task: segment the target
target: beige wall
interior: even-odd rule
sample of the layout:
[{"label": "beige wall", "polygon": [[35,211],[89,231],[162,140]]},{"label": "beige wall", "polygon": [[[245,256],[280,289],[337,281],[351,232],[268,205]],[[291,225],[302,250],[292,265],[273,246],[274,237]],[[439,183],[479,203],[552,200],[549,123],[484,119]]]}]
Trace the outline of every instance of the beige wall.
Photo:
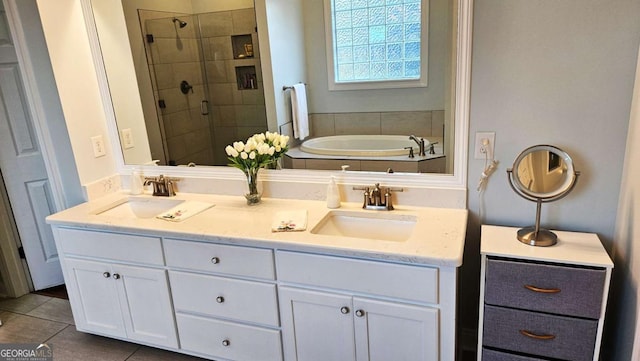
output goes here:
[{"label": "beige wall", "polygon": [[[81,185],[113,175],[116,171],[116,162],[107,131],[105,109],[101,97],[81,6],[79,0],[37,0],[38,7],[48,48],[57,50],[50,53],[50,57],[74,156]],[[95,158],[90,138],[101,134],[105,142],[106,156]]]}]

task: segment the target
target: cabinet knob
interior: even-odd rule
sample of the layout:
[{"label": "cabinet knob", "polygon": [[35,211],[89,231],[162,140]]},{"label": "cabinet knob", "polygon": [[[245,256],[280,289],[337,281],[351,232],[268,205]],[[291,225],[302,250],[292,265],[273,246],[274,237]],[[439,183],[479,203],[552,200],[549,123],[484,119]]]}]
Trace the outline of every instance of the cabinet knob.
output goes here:
[{"label": "cabinet knob", "polygon": [[220,259],[217,257],[212,257],[211,259],[211,263],[214,264],[218,264],[220,263]]},{"label": "cabinet knob", "polygon": [[120,279],[121,276],[119,274],[115,273],[113,274],[113,278],[117,280]]},{"label": "cabinet knob", "polygon": [[104,272],[103,275],[105,278],[108,278],[112,275],[108,272]]},{"label": "cabinet knob", "polygon": [[360,309],[355,311],[355,315],[358,317],[363,317],[365,315],[365,311]]},{"label": "cabinet knob", "polygon": [[340,310],[342,314],[347,314],[351,311],[350,310],[348,307],[344,306],[340,308]]},{"label": "cabinet knob", "polygon": [[219,303],[223,303],[225,300],[223,296],[219,296],[216,298],[216,302]]},{"label": "cabinet knob", "polygon": [[230,341],[227,339],[226,339],[222,341],[222,345],[226,347],[230,345]]}]

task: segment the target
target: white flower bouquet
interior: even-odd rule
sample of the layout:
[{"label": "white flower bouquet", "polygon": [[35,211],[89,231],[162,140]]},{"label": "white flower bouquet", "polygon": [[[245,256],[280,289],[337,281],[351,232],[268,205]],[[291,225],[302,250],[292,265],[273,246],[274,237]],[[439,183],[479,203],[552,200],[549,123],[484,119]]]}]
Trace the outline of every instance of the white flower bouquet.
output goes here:
[{"label": "white flower bouquet", "polygon": [[239,141],[227,146],[225,150],[231,163],[228,165],[242,170],[247,178],[249,189],[249,193],[245,195],[248,204],[260,203],[260,195],[257,188],[257,176],[259,169],[268,167],[275,164],[288,150],[288,146],[289,136],[279,134],[266,131],[268,132],[255,134],[247,139],[246,142]]}]

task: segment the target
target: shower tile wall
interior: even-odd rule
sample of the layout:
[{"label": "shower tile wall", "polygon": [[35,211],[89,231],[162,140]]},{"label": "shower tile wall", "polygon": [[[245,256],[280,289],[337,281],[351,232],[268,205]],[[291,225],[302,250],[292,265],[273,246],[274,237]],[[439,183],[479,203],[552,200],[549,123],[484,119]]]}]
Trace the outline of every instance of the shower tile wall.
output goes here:
[{"label": "shower tile wall", "polygon": [[[226,145],[238,140],[243,140],[256,133],[264,132],[267,128],[267,122],[256,25],[255,12],[253,8],[229,11],[200,14],[201,34],[203,45],[207,79],[211,95],[211,104],[210,109],[215,131],[214,136],[215,147],[214,152],[216,164],[228,164],[224,149]],[[250,35],[253,48],[253,57],[235,58],[232,44],[233,35]],[[256,77],[255,89],[242,89],[236,71],[236,67],[255,67]]]},{"label": "shower tile wall", "polygon": [[[152,33],[154,37],[149,56],[151,70],[155,72],[154,87],[158,99],[163,99],[166,107],[160,110],[170,160],[179,165],[193,162],[197,164],[224,165],[228,163],[224,149],[226,145],[266,130],[267,123],[254,8],[192,15],[162,13],[147,11],[147,18],[154,18],[161,14],[163,19],[146,20],[147,33]],[[253,56],[235,60],[231,41],[233,35],[250,35],[253,48]],[[239,89],[236,67],[255,66],[256,76],[255,89]],[[193,86],[193,91],[185,95],[180,90],[180,84],[183,79]],[[209,100],[209,115],[201,115],[201,100]],[[174,16],[188,23],[182,28],[172,20]]]},{"label": "shower tile wall", "polygon": [[[159,109],[159,113],[169,160],[177,165],[193,162],[197,164],[213,164],[211,127],[207,116],[201,114],[200,107],[202,100],[206,99],[201,62],[200,46],[197,36],[197,22],[195,17],[184,14],[173,14],[144,11],[144,17],[157,19],[145,20],[146,34],[153,34],[154,40],[147,49],[150,69],[153,75],[152,80],[156,99],[164,101],[165,107]],[[180,84],[185,79],[193,88],[191,93],[183,94],[180,90]],[[182,29],[178,23],[173,21],[173,16],[188,23]]]},{"label": "shower tile wall", "polygon": [[339,135],[413,135],[424,137],[444,137],[444,110],[435,110],[433,111],[382,112],[360,113],[318,113],[310,114],[309,119],[312,137]]}]

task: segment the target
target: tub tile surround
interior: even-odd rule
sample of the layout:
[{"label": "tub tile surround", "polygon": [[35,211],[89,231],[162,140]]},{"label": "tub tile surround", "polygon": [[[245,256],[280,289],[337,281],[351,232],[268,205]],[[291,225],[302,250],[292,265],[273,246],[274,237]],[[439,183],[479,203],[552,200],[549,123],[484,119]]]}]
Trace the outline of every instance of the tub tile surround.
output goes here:
[{"label": "tub tile surround", "polygon": [[284,168],[296,169],[339,170],[342,165],[349,165],[352,171],[386,172],[390,167],[395,172],[420,173],[445,173],[447,165],[442,153],[442,147],[444,136],[444,122],[445,114],[444,110],[428,111],[367,112],[347,113],[313,113],[309,114],[311,138],[340,135],[415,135],[439,142],[436,146],[436,156],[427,155],[427,159],[415,158],[409,161],[404,157],[387,157],[382,161],[380,157],[375,160],[365,160],[347,156],[321,156],[297,151],[300,141],[292,140],[292,148],[285,159]]},{"label": "tub tile surround", "polygon": [[423,137],[443,137],[444,115],[444,110],[434,110],[430,111],[409,111],[387,112],[347,113],[309,113],[309,119],[312,137],[339,135],[367,135],[371,134],[388,135],[407,135],[414,134]]}]

